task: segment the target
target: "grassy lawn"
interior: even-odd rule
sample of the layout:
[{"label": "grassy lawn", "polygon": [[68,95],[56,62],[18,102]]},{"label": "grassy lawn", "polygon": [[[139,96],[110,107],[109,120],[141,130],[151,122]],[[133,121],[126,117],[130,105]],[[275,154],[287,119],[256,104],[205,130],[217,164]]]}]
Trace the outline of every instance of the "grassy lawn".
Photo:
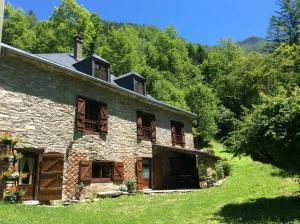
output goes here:
[{"label": "grassy lawn", "polygon": [[300,197],[293,196],[298,189],[297,184],[288,178],[282,176],[280,170],[271,166],[255,162],[246,157],[240,158],[231,158],[231,155],[223,150],[221,145],[215,144],[219,155],[228,158],[232,166],[232,174],[222,186],[185,194],[178,193],[163,195],[149,195],[127,196],[114,199],[104,199],[97,202],[74,205],[66,207],[60,206],[55,207],[43,206],[32,206],[0,204],[0,224],[6,224],[41,223],[45,224],[92,223],[162,223],[300,223]]}]

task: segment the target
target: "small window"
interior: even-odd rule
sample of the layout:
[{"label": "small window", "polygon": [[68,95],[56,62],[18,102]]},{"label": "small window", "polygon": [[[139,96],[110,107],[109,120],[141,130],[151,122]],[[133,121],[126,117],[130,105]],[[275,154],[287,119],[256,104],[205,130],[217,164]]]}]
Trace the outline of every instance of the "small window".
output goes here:
[{"label": "small window", "polygon": [[171,122],[171,131],[172,141],[173,145],[185,145],[184,126],[182,122],[172,121]]},{"label": "small window", "polygon": [[108,67],[102,65],[97,63],[95,63],[95,67],[93,68],[95,68],[94,75],[96,78],[106,81],[108,81]]},{"label": "small window", "polygon": [[93,162],[92,167],[92,180],[95,182],[107,182],[112,181],[112,162],[100,162],[96,161],[98,162]]},{"label": "small window", "polygon": [[108,109],[106,104],[100,103],[95,101],[89,100],[80,97],[78,98],[77,107],[77,126],[78,130],[83,130],[92,132],[96,132],[107,133],[108,131],[108,125],[107,127],[108,119]]},{"label": "small window", "polygon": [[140,139],[147,140],[152,140],[155,134],[156,136],[155,129],[156,129],[155,124],[155,115],[142,112],[138,112],[138,116],[137,120],[138,124],[138,137],[140,137]]},{"label": "small window", "polygon": [[139,93],[143,95],[145,95],[144,81],[140,81],[136,79],[134,81],[134,88],[135,92]]}]

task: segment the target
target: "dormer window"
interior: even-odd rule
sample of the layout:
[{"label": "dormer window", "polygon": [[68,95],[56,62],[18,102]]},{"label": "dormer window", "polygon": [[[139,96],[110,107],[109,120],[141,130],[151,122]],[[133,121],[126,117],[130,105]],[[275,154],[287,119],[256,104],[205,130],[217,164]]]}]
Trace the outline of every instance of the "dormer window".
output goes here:
[{"label": "dormer window", "polygon": [[95,78],[102,79],[100,80],[108,81],[108,67],[95,62],[94,67],[94,74]]},{"label": "dormer window", "polygon": [[145,95],[145,92],[144,81],[138,80],[139,79],[134,79],[134,91],[143,95]]}]

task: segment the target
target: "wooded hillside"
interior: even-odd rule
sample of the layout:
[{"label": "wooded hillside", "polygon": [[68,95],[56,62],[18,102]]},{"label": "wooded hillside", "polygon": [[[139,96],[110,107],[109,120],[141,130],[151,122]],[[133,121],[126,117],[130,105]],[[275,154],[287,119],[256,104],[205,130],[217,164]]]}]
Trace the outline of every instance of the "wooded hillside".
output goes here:
[{"label": "wooded hillside", "polygon": [[[245,51],[237,45],[230,41],[222,41],[218,47],[207,47],[191,43],[178,36],[175,27],[171,26],[162,31],[155,27],[130,24],[122,24],[103,21],[98,15],[89,12],[84,8],[78,5],[75,0],[62,0],[60,6],[54,9],[50,20],[38,21],[32,11],[27,13],[10,5],[6,5],[3,38],[3,42],[34,53],[57,52],[71,52],[73,47],[73,38],[80,35],[84,41],[84,51],[86,55],[96,53],[111,62],[113,74],[117,76],[134,70],[147,78],[147,88],[150,95],[169,104],[195,112],[198,116],[194,123],[194,134],[198,148],[204,145],[212,138],[226,139],[231,131],[233,136],[244,121],[243,113],[250,113],[254,105],[259,105],[264,101],[261,95],[275,96],[285,90],[287,94],[294,92],[294,88],[298,87],[300,82],[300,49],[298,37],[300,21],[297,12],[299,5],[297,0],[290,1],[280,0],[282,8],[285,14],[277,14],[271,19],[269,31],[270,42],[268,51],[261,53],[253,51]],[[293,32],[280,32],[291,26],[282,22],[287,19],[286,14],[296,17],[292,26]],[[265,48],[266,42],[258,39],[260,48]],[[231,143],[234,148],[239,148],[238,142]],[[240,42],[239,45],[250,44]],[[298,33],[293,31],[298,27]],[[263,136],[265,130],[260,130]],[[286,12],[287,7],[290,11]]]}]

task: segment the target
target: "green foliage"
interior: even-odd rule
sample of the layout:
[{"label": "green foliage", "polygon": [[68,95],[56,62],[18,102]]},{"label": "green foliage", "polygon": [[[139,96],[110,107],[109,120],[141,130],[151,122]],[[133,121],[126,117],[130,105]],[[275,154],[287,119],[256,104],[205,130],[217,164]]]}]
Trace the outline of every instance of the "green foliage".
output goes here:
[{"label": "green foliage", "polygon": [[221,160],[219,161],[215,164],[216,176],[217,180],[222,179],[230,175],[231,168],[230,164],[227,161]]},{"label": "green foliage", "polygon": [[211,138],[217,133],[217,127],[215,122],[218,112],[218,101],[210,88],[202,84],[198,84],[197,86],[191,88],[188,93],[186,99],[188,104],[192,111],[193,111],[198,115],[194,125],[195,129],[194,130],[195,145],[199,147],[206,146]]},{"label": "green foliage", "polygon": [[127,190],[130,194],[131,193],[136,192],[137,188],[137,182],[136,178],[132,179],[129,179],[124,182],[125,186],[126,184]]},{"label": "green foliage", "polygon": [[281,42],[292,44],[299,43],[300,19],[300,0],[277,0],[277,2],[279,9],[274,16],[271,17],[269,26],[268,31],[268,38],[277,44],[283,43]]},{"label": "green foliage", "polygon": [[227,142],[229,143],[236,154],[249,154],[255,159],[262,161],[271,163],[286,168],[293,168],[298,167],[300,160],[300,121],[300,91],[297,87],[294,91],[281,90],[276,96],[272,96],[262,95],[262,103],[256,106],[251,110],[247,110],[241,121],[239,122],[237,130],[231,135]]}]

